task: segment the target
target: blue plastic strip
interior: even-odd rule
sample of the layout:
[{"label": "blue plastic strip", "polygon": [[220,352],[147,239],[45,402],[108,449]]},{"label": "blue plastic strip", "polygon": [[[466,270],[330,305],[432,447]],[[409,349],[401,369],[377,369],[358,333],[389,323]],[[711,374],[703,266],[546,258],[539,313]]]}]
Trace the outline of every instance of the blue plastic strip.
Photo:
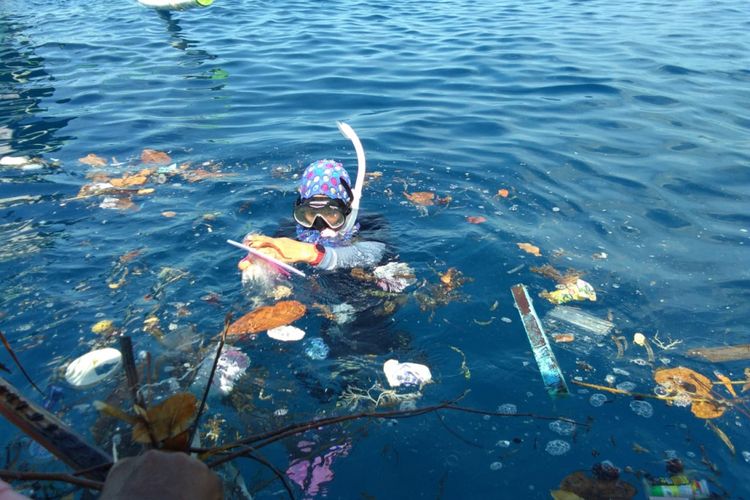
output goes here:
[{"label": "blue plastic strip", "polygon": [[517,284],[511,288],[515,303],[520,315],[535,358],[544,383],[549,395],[554,397],[569,394],[568,388],[563,375],[558,365],[555,357],[533,305],[525,285]]}]

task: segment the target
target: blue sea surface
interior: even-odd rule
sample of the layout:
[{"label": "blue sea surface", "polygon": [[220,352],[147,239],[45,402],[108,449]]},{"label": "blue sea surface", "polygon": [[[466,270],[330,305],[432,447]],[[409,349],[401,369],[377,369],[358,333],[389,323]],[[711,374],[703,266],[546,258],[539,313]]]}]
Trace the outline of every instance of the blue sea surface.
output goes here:
[{"label": "blue sea surface", "polygon": [[[750,343],[750,17],[747,2],[737,0],[611,1],[285,1],[218,0],[208,8],[161,14],[132,1],[4,0],[0,3],[0,156],[37,158],[28,166],[0,166],[0,328],[38,386],[61,385],[65,365],[94,348],[117,345],[117,334],[131,335],[139,364],[150,354],[149,382],[174,380],[184,391],[195,366],[211,353],[228,312],[236,318],[271,299],[241,285],[237,262],[243,253],[225,243],[252,231],[272,235],[289,229],[298,176],[309,162],[332,157],[356,173],[353,145],[337,131],[336,120],[351,124],[363,141],[369,172],[362,202],[363,232],[389,244],[389,259],[410,264],[418,281],[400,294],[384,297],[346,271],[327,273],[305,267],[310,279],[291,278],[284,283],[309,310],[295,325],[307,331],[304,342],[279,343],[263,334],[230,343],[250,357],[250,368],[229,397],[212,396],[204,419],[221,426],[220,442],[315,418],[374,409],[363,402],[355,410],[341,403],[343,391],[386,383],[381,366],[389,358],[429,365],[435,382],[422,388],[418,408],[462,396],[460,406],[489,411],[516,409],[521,416],[492,416],[447,410],[405,419],[370,419],[298,435],[263,449],[264,457],[289,476],[319,473],[317,487],[291,481],[297,498],[548,498],[566,475],[609,459],[643,499],[642,475],[666,476],[665,461],[677,456],[692,476],[709,480],[713,491],[736,498],[750,497],[750,410],[739,382],[736,398],[718,382],[711,391],[726,412],[709,425],[684,406],[655,398],[654,370],[685,366],[710,378],[745,381],[750,360],[714,362],[688,354],[691,349]],[[547,264],[564,273],[571,268],[596,289],[597,300],[565,304],[614,323],[612,332],[598,337],[577,330],[573,343],[551,343],[570,390],[566,398],[549,398],[509,289],[525,283],[541,319],[556,306],[538,294],[557,285],[536,268]],[[92,402],[106,399],[125,379],[121,375],[84,391],[66,387],[58,414],[86,438],[110,452],[114,435],[128,435],[127,425],[102,425]],[[0,445],[6,448],[6,466],[65,470],[53,462],[35,462],[20,431],[4,420]],[[234,461],[256,499],[285,495],[281,482],[257,461]],[[92,183],[159,167],[126,194],[79,196]],[[332,307],[363,299],[370,307],[352,325],[335,325],[329,320]],[[4,351],[5,378],[40,405],[42,400]],[[171,159],[161,166],[141,162],[143,149],[165,152]],[[332,347],[325,360],[304,353],[318,337]],[[640,398],[586,387],[574,382],[623,387]],[[433,204],[421,205],[405,194],[434,192]],[[649,340],[655,359],[632,339],[640,331]],[[91,331],[105,319],[115,326],[108,336]],[[79,161],[91,153],[107,162],[99,168]],[[539,247],[538,257],[519,248],[519,242]],[[214,443],[202,426],[203,445]],[[131,402],[112,400],[128,411]]]}]

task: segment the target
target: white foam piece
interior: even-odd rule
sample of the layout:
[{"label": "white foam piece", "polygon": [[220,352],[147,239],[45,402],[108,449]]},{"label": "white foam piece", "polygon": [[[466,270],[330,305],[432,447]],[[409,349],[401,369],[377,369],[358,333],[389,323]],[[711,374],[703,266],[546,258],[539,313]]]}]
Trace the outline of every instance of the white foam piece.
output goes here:
[{"label": "white foam piece", "polygon": [[285,325],[287,326],[283,326],[271,329],[266,332],[269,337],[278,340],[287,342],[292,341],[298,341],[304,338],[305,334],[304,330],[290,325]]}]

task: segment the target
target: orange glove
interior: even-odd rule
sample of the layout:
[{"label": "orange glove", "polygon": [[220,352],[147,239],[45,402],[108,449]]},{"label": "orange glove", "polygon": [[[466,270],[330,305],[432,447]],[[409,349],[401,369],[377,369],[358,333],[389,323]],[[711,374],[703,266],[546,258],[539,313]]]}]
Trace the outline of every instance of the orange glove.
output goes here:
[{"label": "orange glove", "polygon": [[313,243],[300,242],[293,239],[284,237],[274,238],[261,235],[252,235],[245,239],[244,243],[263,253],[286,263],[298,263],[296,262],[310,263],[315,262],[318,257],[318,251]]}]

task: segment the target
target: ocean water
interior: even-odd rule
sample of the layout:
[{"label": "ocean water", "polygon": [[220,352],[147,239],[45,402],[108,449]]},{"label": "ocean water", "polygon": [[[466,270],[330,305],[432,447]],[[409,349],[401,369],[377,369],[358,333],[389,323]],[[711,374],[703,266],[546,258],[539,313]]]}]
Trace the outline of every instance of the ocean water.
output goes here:
[{"label": "ocean water", "polygon": [[[157,378],[179,377],[201,361],[230,311],[236,317],[264,301],[255,290],[242,288],[235,262],[243,255],[225,243],[250,231],[272,234],[289,229],[297,176],[308,162],[333,157],[356,172],[354,149],[335,127],[337,119],[349,123],[363,140],[370,172],[362,205],[363,229],[389,245],[389,258],[410,264],[419,282],[394,299],[367,295],[371,286],[343,273],[331,275],[306,269],[313,278],[287,282],[310,312],[295,325],[335,346],[326,360],[309,359],[303,343],[280,344],[264,335],[232,343],[250,357],[252,369],[231,398],[212,398],[207,416],[223,422],[222,440],[325,415],[345,415],[353,411],[335,403],[348,385],[365,389],[385,379],[380,368],[389,357],[430,366],[435,383],[424,387],[418,407],[464,395],[460,405],[490,411],[513,404],[518,412],[577,420],[576,428],[531,416],[493,417],[449,411],[406,419],[375,419],[298,436],[263,450],[268,460],[297,478],[307,463],[325,465],[321,487],[306,490],[310,498],[547,498],[565,476],[608,459],[623,470],[622,475],[645,498],[636,471],[665,476],[664,461],[676,455],[694,476],[709,479],[715,491],[746,498],[750,455],[748,405],[718,384],[712,389],[729,407],[714,423],[734,443],[734,455],[715,431],[684,407],[577,386],[575,380],[654,395],[654,369],[684,365],[717,381],[716,372],[740,382],[749,361],[714,363],[687,355],[691,348],[750,343],[749,200],[750,188],[750,19],[744,1],[497,1],[379,2],[294,0],[282,3],[220,0],[208,8],[161,15],[130,0],[108,2],[4,0],[0,4],[0,155],[40,157],[35,167],[0,167],[0,327],[39,386],[60,382],[60,367],[94,347],[117,345],[116,338],[91,332],[102,319],[132,337],[137,353],[150,352]],[[597,300],[570,304],[615,324],[612,334],[552,346],[572,394],[552,400],[546,393],[509,288],[525,283],[541,318],[555,307],[538,294],[556,283],[530,269],[544,265],[579,271],[597,292]],[[153,193],[76,198],[95,172],[112,177],[142,170],[141,153],[146,148],[166,152],[182,174],[154,172],[142,187]],[[90,403],[111,393],[122,377],[83,392],[67,387],[59,414],[84,435],[109,451],[114,430],[91,432],[97,414]],[[280,483],[253,461],[236,461],[250,489],[261,499],[284,494]],[[333,307],[358,297],[372,307],[352,324],[333,327],[313,304]],[[13,373],[2,375],[31,398],[39,399],[5,352],[0,359]],[[11,450],[24,443],[16,429],[4,421],[1,444]],[[432,192],[441,202],[419,207],[403,193]],[[452,268],[466,280],[448,294],[440,280]],[[644,332],[655,352],[654,362],[631,338]],[[22,454],[19,462],[44,471],[55,466]],[[92,152],[108,162],[98,169],[78,161]],[[626,338],[628,348],[620,355],[611,335]],[[523,251],[517,243],[539,246],[540,257]],[[665,351],[653,342],[656,337],[675,344]],[[163,335],[143,323],[155,316]]]}]

